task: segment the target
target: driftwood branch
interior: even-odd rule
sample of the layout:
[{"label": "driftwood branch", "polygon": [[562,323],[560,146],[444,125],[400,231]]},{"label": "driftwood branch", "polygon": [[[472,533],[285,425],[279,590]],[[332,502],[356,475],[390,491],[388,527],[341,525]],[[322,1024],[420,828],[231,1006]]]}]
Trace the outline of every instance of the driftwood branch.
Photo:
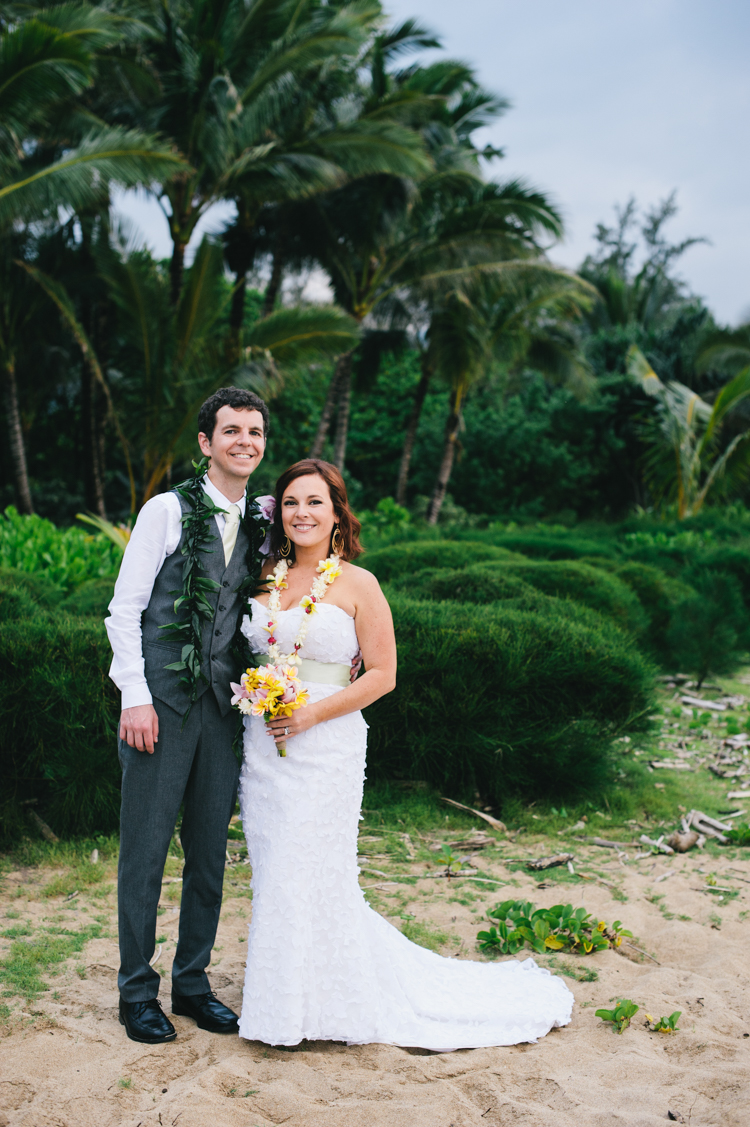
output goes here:
[{"label": "driftwood branch", "polygon": [[449,798],[441,796],[441,800],[454,807],[461,810],[472,814],[488,823],[491,827],[500,832],[507,833],[507,827],[503,822],[494,818],[488,814],[465,805]]},{"label": "driftwood branch", "polygon": [[30,809],[28,813],[37,826],[44,838],[49,842],[55,844],[59,843],[59,839],[48,825],[35,811]]},{"label": "driftwood branch", "polygon": [[572,853],[562,853],[556,855],[540,858],[536,860],[529,861],[526,867],[530,870],[539,871],[567,864],[573,860],[575,855]]}]

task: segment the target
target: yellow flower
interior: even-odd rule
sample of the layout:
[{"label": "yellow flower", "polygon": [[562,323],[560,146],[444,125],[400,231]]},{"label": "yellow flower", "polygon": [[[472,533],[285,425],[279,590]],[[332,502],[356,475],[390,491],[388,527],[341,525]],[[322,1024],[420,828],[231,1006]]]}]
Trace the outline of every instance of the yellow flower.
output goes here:
[{"label": "yellow flower", "polygon": [[308,615],[316,611],[316,601],[310,596],[305,596],[299,604]]},{"label": "yellow flower", "polygon": [[335,560],[330,559],[320,561],[317,570],[321,573],[322,577],[327,584],[331,583],[342,574],[341,568]]}]

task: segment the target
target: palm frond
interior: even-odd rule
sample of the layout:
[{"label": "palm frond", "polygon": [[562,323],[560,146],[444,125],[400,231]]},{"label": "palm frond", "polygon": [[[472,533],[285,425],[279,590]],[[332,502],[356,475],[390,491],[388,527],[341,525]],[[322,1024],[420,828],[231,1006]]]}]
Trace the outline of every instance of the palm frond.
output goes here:
[{"label": "palm frond", "polygon": [[246,336],[246,342],[250,347],[268,350],[279,363],[295,363],[307,358],[325,355],[336,355],[348,351],[356,345],[359,338],[359,329],[355,320],[342,310],[334,306],[311,306],[309,307],[283,308],[256,322]]},{"label": "palm frond", "polygon": [[84,359],[103,392],[121,444],[127,467],[131,494],[131,511],[135,510],[135,484],[128,444],[112,399],[111,392],[102,372],[101,365],[88,337],[76,314],[73,303],[63,284],[37,268],[20,261],[16,264],[21,267],[35,280],[51,299],[58,309],[65,324],[73,336],[80,349]]},{"label": "palm frond", "polygon": [[131,187],[174,175],[186,167],[182,157],[156,138],[135,130],[106,127],[92,132],[74,149],[61,159],[0,187],[0,223],[35,218],[46,213],[56,214],[59,207],[83,208],[106,199],[110,182]]}]

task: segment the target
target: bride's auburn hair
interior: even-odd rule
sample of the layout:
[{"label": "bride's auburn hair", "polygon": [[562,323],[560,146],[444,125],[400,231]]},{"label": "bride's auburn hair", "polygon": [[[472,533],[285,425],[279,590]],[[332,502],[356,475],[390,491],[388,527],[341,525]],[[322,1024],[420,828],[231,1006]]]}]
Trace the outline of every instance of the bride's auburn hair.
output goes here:
[{"label": "bride's auburn hair", "polygon": [[[295,463],[282,473],[276,482],[275,491],[276,508],[271,529],[271,551],[276,559],[280,559],[280,550],[286,538],[282,518],[282,502],[284,494],[293,481],[304,476],[319,475],[327,484],[338,526],[343,542],[343,547],[337,554],[346,562],[358,557],[364,551],[358,539],[361,529],[361,525],[349,506],[346,485],[340,472],[335,465],[316,458],[308,458]],[[294,546],[292,542],[290,560],[294,561]],[[328,553],[332,552],[332,535]]]}]

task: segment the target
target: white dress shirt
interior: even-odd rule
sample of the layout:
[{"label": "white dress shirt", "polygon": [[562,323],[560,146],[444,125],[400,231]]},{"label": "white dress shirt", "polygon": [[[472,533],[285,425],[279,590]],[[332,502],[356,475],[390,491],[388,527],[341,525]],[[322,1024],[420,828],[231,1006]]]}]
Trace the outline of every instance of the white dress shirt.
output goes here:
[{"label": "white dress shirt", "polygon": [[[142,644],[141,614],[148,606],[156,578],[166,558],[177,550],[182,532],[180,500],[174,492],[156,495],[145,504],[139,514],[124,555],[109,610],[110,615],[105,622],[113,654],[109,675],[121,692],[123,709],[153,703],[145,677]],[[227,510],[231,503],[206,476],[203,487],[214,505]],[[224,533],[225,516],[216,514],[215,519],[220,539]],[[246,499],[244,494],[237,504],[244,518]]]}]

